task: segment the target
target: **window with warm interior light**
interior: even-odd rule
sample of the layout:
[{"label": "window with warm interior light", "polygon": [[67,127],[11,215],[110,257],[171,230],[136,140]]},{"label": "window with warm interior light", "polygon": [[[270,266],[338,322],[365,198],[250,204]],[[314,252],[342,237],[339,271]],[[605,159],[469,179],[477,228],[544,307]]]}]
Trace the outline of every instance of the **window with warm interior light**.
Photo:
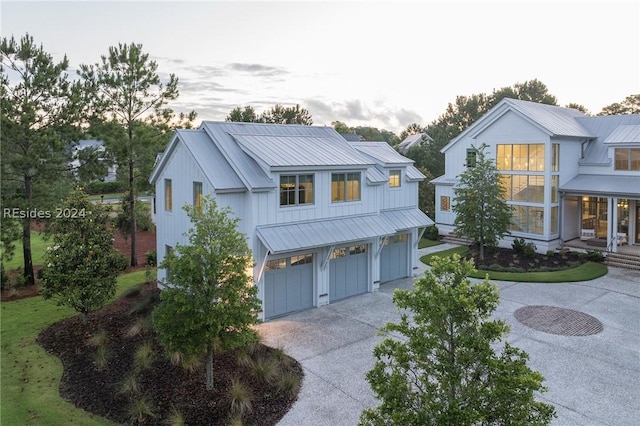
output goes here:
[{"label": "window with warm interior light", "polygon": [[314,203],[314,174],[309,174],[307,175],[280,175],[280,206],[290,206],[310,204]]},{"label": "window with warm interior light", "polygon": [[440,210],[445,212],[449,212],[451,210],[450,201],[450,197],[448,196],[441,196],[440,199]]},{"label": "window with warm interior light", "polygon": [[361,172],[356,172],[354,173],[332,173],[331,198],[332,202],[336,202],[355,201],[360,200]]},{"label": "window with warm interior light", "polygon": [[171,212],[172,210],[172,180],[170,179],[166,179],[164,180],[165,188],[165,211]]},{"label": "window with warm interior light", "polygon": [[393,188],[402,186],[401,185],[401,171],[399,170],[391,170],[389,173],[389,187]]},{"label": "window with warm interior light", "polygon": [[615,160],[614,164],[615,170],[619,170],[640,171],[640,148],[615,148]]}]

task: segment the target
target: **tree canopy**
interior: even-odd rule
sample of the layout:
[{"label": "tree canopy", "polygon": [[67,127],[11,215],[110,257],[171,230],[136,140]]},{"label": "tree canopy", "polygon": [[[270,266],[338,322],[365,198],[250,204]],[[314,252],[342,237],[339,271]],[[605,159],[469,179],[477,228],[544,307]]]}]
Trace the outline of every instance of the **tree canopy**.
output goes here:
[{"label": "tree canopy", "polygon": [[448,425],[546,425],[556,416],[553,406],[535,400],[535,394],[547,391],[543,385],[544,377],[527,366],[528,354],[506,342],[499,353],[496,348],[508,331],[508,327],[503,320],[490,320],[499,303],[498,287],[486,280],[472,284],[467,277],[474,265],[469,261],[462,261],[458,254],[451,258],[436,258],[430,270],[408,290],[395,289],[392,300],[401,311],[400,323],[387,323],[380,331],[386,338],[374,348],[375,365],[365,376],[381,402],[379,406],[364,410],[360,419],[361,425],[396,425],[401,426]]},{"label": "tree canopy", "polygon": [[[4,208],[16,208],[24,212],[35,210],[42,212],[49,211],[58,199],[60,185],[65,180],[70,183],[68,142],[79,134],[76,125],[80,123],[84,106],[84,93],[79,83],[73,83],[66,72],[69,65],[66,55],[58,61],[27,34],[18,41],[13,37],[0,40],[0,125],[2,129],[1,159],[2,183],[2,203]],[[23,275],[26,284],[35,284],[31,248],[31,218],[24,218],[21,222],[24,266]]]},{"label": "tree canopy", "polygon": [[120,168],[126,171],[130,197],[131,249],[130,264],[134,267],[137,263],[136,250],[136,216],[137,190],[136,183],[141,175],[146,182],[156,153],[163,150],[157,145],[166,145],[169,130],[177,126],[188,126],[195,117],[195,113],[177,115],[166,105],[178,97],[178,78],[171,73],[167,82],[163,82],[159,76],[157,63],[149,58],[149,54],[143,52],[143,45],[134,43],[126,44],[121,43],[109,48],[108,55],[103,55],[100,62],[92,65],[82,64],[78,73],[91,89],[93,119],[91,131],[95,137],[104,140],[108,151],[112,154]]},{"label": "tree canopy", "polygon": [[602,110],[598,115],[609,115],[632,114],[640,114],[640,94],[635,94],[626,97],[623,101],[615,103],[605,106]]},{"label": "tree canopy", "polygon": [[484,246],[496,247],[498,242],[507,232],[511,217],[511,207],[505,202],[505,189],[501,182],[501,175],[495,165],[495,161],[486,157],[485,153],[486,145],[477,148],[472,146],[471,156],[467,160],[467,169],[458,176],[459,182],[454,189],[455,199],[452,209],[456,216],[454,223],[455,227],[455,233],[459,236],[463,236],[475,242],[478,246],[480,259],[484,259]]},{"label": "tree canopy", "polygon": [[308,110],[297,104],[295,106],[287,107],[277,104],[271,108],[258,115],[252,106],[238,107],[234,108],[227,116],[225,121],[236,122],[251,122],[262,123],[285,124],[290,124],[313,125],[312,117]]},{"label": "tree canopy", "polygon": [[218,209],[215,200],[207,196],[201,206],[184,205],[193,226],[188,232],[189,245],[178,244],[165,258],[159,267],[167,270],[168,277],[161,295],[161,302],[153,313],[153,323],[161,342],[168,352],[181,352],[188,355],[207,353],[207,389],[212,389],[213,347],[227,349],[251,343],[257,338],[251,325],[258,323],[257,314],[261,307],[256,288],[248,272],[254,263],[244,235],[237,230],[238,219],[233,217],[229,209]]},{"label": "tree canopy", "polygon": [[55,298],[59,305],[69,306],[82,315],[83,323],[87,322],[88,313],[101,307],[114,296],[116,288],[116,279],[121,265],[119,261],[120,255],[112,245],[113,233],[107,226],[107,214],[100,204],[92,203],[81,189],[76,189],[61,204],[58,217],[52,219],[53,244],[45,254],[45,266],[42,272],[41,280],[44,299]]}]

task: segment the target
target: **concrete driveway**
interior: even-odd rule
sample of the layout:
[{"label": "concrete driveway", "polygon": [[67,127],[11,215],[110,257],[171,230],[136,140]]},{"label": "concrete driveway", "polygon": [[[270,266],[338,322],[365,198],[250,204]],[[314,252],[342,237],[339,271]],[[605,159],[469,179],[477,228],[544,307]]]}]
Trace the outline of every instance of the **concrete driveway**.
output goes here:
[{"label": "concrete driveway", "polygon": [[[558,415],[554,425],[625,425],[640,424],[640,273],[611,267],[609,274],[593,281],[561,284],[542,284],[498,282],[501,292],[501,303],[494,316],[505,320],[512,326],[508,341],[530,354],[530,367],[541,372],[546,379],[545,385],[550,389],[541,399],[554,405]],[[281,347],[304,366],[305,376],[299,398],[279,425],[356,425],[362,409],[378,404],[364,376],[373,366],[372,350],[381,339],[375,332],[386,322],[399,320],[399,315],[390,297],[394,289],[411,287],[413,279],[405,279],[383,285],[379,292],[366,294],[261,324],[259,328],[266,344]],[[552,334],[524,325],[513,315],[518,309],[534,305],[561,307],[587,314],[602,324],[602,330],[596,334],[577,336]]]}]

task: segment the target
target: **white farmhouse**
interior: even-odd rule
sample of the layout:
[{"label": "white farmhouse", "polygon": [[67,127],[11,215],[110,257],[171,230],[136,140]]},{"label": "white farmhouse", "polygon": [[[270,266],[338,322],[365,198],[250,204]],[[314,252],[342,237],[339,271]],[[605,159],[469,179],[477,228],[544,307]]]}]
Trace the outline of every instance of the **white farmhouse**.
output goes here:
[{"label": "white farmhouse", "polygon": [[[380,283],[412,275],[418,261],[417,246],[423,231],[434,222],[418,209],[418,183],[425,178],[413,165],[413,161],[400,155],[385,142],[348,142],[330,127],[221,122],[204,122],[197,130],[178,130],[156,165],[150,179],[156,189],[155,217],[157,228],[157,253],[159,263],[176,243],[186,244],[185,232],[192,226],[181,206],[196,202],[208,193],[215,198],[219,207],[230,207],[239,220],[240,231],[245,234],[255,262],[253,275],[262,303],[262,317],[267,319],[299,310],[320,306],[354,295],[378,290]],[[166,271],[158,270],[158,281],[166,280]]]},{"label": "white farmhouse", "polygon": [[468,167],[473,167],[472,146],[489,145],[485,153],[496,161],[496,166],[501,173],[508,203],[513,207],[509,236],[501,241],[500,246],[509,247],[514,238],[524,238],[535,243],[539,252],[556,249],[571,240],[602,241],[602,246],[615,253],[621,244],[640,244],[640,115],[586,116],[579,110],[505,98],[442,149],[445,156],[445,174],[431,181],[436,187],[436,221],[440,234],[445,235],[453,232],[455,216],[451,208],[455,202],[454,191],[459,175]]}]

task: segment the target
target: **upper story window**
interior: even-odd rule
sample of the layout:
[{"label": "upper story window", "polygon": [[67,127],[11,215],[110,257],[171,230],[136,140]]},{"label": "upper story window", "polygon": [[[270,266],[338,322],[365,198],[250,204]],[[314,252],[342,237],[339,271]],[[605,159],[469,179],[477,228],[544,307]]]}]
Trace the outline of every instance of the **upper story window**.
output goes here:
[{"label": "upper story window", "polygon": [[401,187],[401,170],[391,170],[389,173],[389,186],[390,188],[394,188]]},{"label": "upper story window", "polygon": [[477,150],[473,148],[468,148],[466,152],[466,161],[465,165],[470,168],[475,167],[476,163],[477,155]]},{"label": "upper story window", "polygon": [[544,144],[498,144],[497,148],[496,163],[498,170],[517,171],[537,171],[541,172],[545,170],[544,156],[545,152],[545,148]]},{"label": "upper story window", "polygon": [[552,144],[552,160],[551,169],[554,173],[559,171],[560,151],[560,145],[558,144]]},{"label": "upper story window", "polygon": [[360,200],[361,174],[360,172],[353,172],[351,173],[332,173],[331,196],[332,202],[336,202],[355,201]]},{"label": "upper story window", "polygon": [[448,212],[451,211],[451,207],[450,198],[449,196],[441,196],[440,199],[440,210],[444,212]]},{"label": "upper story window", "polygon": [[615,170],[621,170],[640,171],[640,148],[615,148],[615,162],[614,164]]},{"label": "upper story window", "polygon": [[165,190],[165,211],[171,212],[172,210],[172,180],[170,179],[166,179],[164,180]]},{"label": "upper story window", "polygon": [[314,191],[313,187],[314,177],[311,173],[310,175],[280,175],[280,206],[289,206],[309,204],[314,204]]},{"label": "upper story window", "polygon": [[202,182],[193,182],[193,205],[196,212],[199,213],[202,211],[203,199],[203,186]]}]

